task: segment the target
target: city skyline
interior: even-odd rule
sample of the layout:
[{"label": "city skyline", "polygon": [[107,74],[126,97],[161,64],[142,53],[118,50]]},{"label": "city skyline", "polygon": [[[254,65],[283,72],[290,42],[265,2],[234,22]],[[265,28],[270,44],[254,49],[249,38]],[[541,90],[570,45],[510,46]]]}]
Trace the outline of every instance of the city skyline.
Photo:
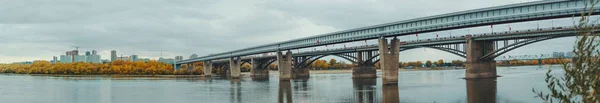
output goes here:
[{"label": "city skyline", "polygon": [[[494,1],[462,0],[457,2],[443,1],[430,4],[433,8],[426,8],[416,5],[428,3],[424,1],[413,1],[409,2],[397,1],[380,2],[376,1],[322,1],[316,2],[292,1],[299,4],[306,4],[313,3],[315,6],[299,6],[289,5],[282,2],[264,2],[244,1],[240,3],[228,1],[188,1],[199,3],[177,2],[170,2],[166,4],[158,2],[153,2],[148,5],[111,5],[107,4],[115,1],[98,1],[96,5],[81,9],[81,11],[73,14],[82,14],[95,16],[73,16],[68,10],[40,5],[42,12],[50,12],[65,15],[42,14],[31,10],[38,10],[18,6],[23,2],[7,2],[5,7],[20,9],[22,12],[7,12],[7,15],[0,16],[0,34],[7,37],[7,41],[0,41],[3,53],[0,53],[0,63],[6,63],[35,60],[49,60],[58,53],[66,50],[73,49],[73,45],[81,46],[81,50],[95,49],[102,58],[110,58],[110,50],[120,50],[119,55],[143,55],[154,60],[163,57],[188,56],[195,53],[200,57],[213,53],[219,53],[249,47],[281,41],[316,35],[359,27],[453,12],[502,5],[525,2],[530,0],[516,0]],[[556,47],[520,48],[505,55],[519,55],[535,53],[546,53],[570,51],[573,38],[569,37],[535,43],[527,46],[537,46],[548,43],[556,44]],[[461,58],[431,49],[416,49],[400,53],[403,61],[442,59],[453,60]],[[572,25],[571,19],[559,19],[520,23],[495,25],[495,31],[507,30],[510,26],[515,30],[539,27],[562,26]],[[470,29],[463,29],[419,34],[421,39],[428,38],[435,38],[435,33],[443,37],[463,35],[471,33],[482,33],[489,32],[489,26],[483,26]],[[189,4],[182,7],[190,9],[168,9],[179,12],[167,12],[166,10],[156,9],[158,15],[146,14],[154,9],[150,6],[157,6],[170,7],[182,4]],[[74,2],[60,3],[48,2],[57,6],[77,8],[83,6]],[[101,12],[116,10],[110,8],[123,8],[124,13],[110,14]],[[246,12],[231,8],[232,6],[250,8]],[[404,36],[400,40],[416,40],[415,36]],[[39,15],[46,18],[31,17],[27,15]],[[113,16],[127,16],[127,18],[110,18]],[[400,3],[408,6],[400,7],[393,5]],[[151,10],[140,10],[134,8],[147,8]],[[214,12],[216,8],[225,12]],[[381,16],[362,15],[368,13]],[[159,18],[162,22],[153,22]],[[361,8],[353,8],[360,5],[364,6]],[[93,7],[100,11],[92,11]],[[330,12],[320,12],[325,9]],[[174,16],[159,16],[161,15],[176,15]],[[338,17],[349,17],[343,19]],[[419,9],[420,11],[410,10]]]}]

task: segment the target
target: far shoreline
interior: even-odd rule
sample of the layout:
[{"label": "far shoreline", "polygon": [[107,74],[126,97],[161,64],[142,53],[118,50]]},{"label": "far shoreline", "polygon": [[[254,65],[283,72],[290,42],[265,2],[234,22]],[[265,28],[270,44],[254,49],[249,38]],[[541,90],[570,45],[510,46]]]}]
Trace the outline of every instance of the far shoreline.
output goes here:
[{"label": "far shoreline", "polygon": [[[39,76],[43,76],[64,77],[149,77],[170,78],[206,78],[206,76],[204,75],[128,75],[116,74],[96,75],[98,74],[90,75],[81,75],[59,74],[28,74],[6,73],[0,73],[0,75],[22,75]],[[452,68],[436,67],[432,67],[434,68],[420,68],[406,69],[400,68],[399,67],[398,72],[403,72],[422,71],[427,71],[448,70],[463,70],[466,68],[462,67]],[[339,74],[352,73],[352,69],[345,69],[343,70],[310,70],[309,73],[312,74]],[[241,73],[242,77],[250,77],[250,72],[243,72]],[[271,75],[277,75],[280,73],[277,71],[270,70],[269,73]],[[213,75],[209,77],[225,77],[225,75],[223,75],[213,74]],[[498,66],[501,67],[522,67],[520,66]],[[381,69],[377,69],[376,72],[381,72]],[[521,65],[524,66],[536,66],[534,65]],[[553,66],[555,65],[551,65],[549,66]]]}]

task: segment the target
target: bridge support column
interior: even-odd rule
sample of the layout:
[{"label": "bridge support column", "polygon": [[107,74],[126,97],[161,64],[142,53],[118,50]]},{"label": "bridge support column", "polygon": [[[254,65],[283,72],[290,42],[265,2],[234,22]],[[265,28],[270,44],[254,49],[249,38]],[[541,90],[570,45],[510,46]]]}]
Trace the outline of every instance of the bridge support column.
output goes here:
[{"label": "bridge support column", "polygon": [[239,79],[241,75],[240,72],[241,74],[240,66],[241,68],[241,57],[230,57],[230,74],[231,78],[235,79]]},{"label": "bridge support column", "polygon": [[382,38],[378,40],[379,42],[380,65],[382,72],[382,83],[385,85],[396,85],[398,81],[398,77],[399,59],[399,51],[400,41],[396,38],[392,39],[390,44],[389,45],[387,39],[383,38]]},{"label": "bridge support column", "polygon": [[204,72],[204,76],[208,77],[212,76],[212,62],[210,61],[205,61],[203,62]]},{"label": "bridge support column", "polygon": [[283,55],[281,51],[278,51],[277,55],[277,59],[279,72],[280,81],[283,81],[290,80],[292,76],[292,55],[291,51],[287,51],[285,55]]},{"label": "bridge support column", "polygon": [[173,64],[174,68],[174,70],[179,70],[181,68],[182,64]]},{"label": "bridge support column", "polygon": [[[263,64],[258,60],[254,59],[251,59],[251,63],[252,67],[250,73],[252,78],[253,77],[267,77],[269,76],[269,72],[267,68],[265,68],[259,64]],[[262,62],[267,62],[265,61],[264,61]]]},{"label": "bridge support column", "polygon": [[372,54],[368,53],[365,58],[364,55],[362,54],[367,52],[360,52],[360,51],[356,53],[356,61],[357,65],[356,66],[352,68],[352,77],[353,79],[368,78],[376,78],[376,70],[374,65],[369,65],[370,61],[364,60],[372,57]]},{"label": "bridge support column", "polygon": [[496,72],[496,64],[494,60],[492,59],[486,59],[480,58],[485,55],[494,51],[494,45],[493,41],[477,41],[473,40],[471,35],[467,35],[466,38],[467,39],[466,46],[466,68],[465,79],[487,78],[490,78],[497,77]]},{"label": "bridge support column", "polygon": [[193,62],[191,63],[186,64],[188,65],[188,68],[186,69],[191,70],[195,69],[194,68],[194,63]]},{"label": "bridge support column", "polygon": [[292,65],[296,65],[292,68],[292,78],[309,78],[310,76],[309,67],[307,66],[303,66],[300,64],[299,64],[301,60],[306,59],[308,58],[305,57],[294,57],[294,64]]}]

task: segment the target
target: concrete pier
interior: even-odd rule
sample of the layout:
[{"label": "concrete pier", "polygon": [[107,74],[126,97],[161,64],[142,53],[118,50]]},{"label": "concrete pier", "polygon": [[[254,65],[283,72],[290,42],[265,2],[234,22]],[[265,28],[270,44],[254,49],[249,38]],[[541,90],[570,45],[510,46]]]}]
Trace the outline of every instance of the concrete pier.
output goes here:
[{"label": "concrete pier", "polygon": [[250,71],[251,78],[252,77],[268,77],[269,75],[269,70],[264,66],[262,66],[259,60],[251,59],[251,63],[252,67]]},{"label": "concrete pier", "polygon": [[301,56],[299,57],[293,57],[292,79],[293,78],[309,78],[310,76],[310,71],[309,73],[310,68],[309,65],[311,64],[301,64],[303,60],[305,60],[309,58],[305,56]]},{"label": "concrete pier", "polygon": [[278,53],[277,51],[277,57],[278,67],[280,76],[280,81],[286,81],[291,79],[292,77],[292,55],[291,51],[287,51],[285,55],[284,56],[280,50]]},{"label": "concrete pier", "polygon": [[203,62],[204,72],[204,76],[208,77],[212,76],[212,66],[213,68],[212,63],[211,61],[205,61]]},{"label": "concrete pier", "polygon": [[497,77],[496,70],[496,64],[495,60],[491,59],[486,60],[480,58],[489,53],[494,52],[494,45],[493,41],[477,41],[473,40],[471,35],[466,35],[466,67],[465,79],[486,78],[490,78]]},{"label": "concrete pier", "polygon": [[241,75],[240,72],[241,74],[241,68],[240,70],[241,64],[241,58],[239,57],[230,57],[230,74],[231,78],[235,79],[239,79]]},{"label": "concrete pier", "polygon": [[353,79],[366,78],[376,78],[376,69],[374,65],[369,61],[364,60],[372,57],[372,55],[370,52],[365,55],[362,55],[366,53],[367,52],[357,52],[356,55],[356,61],[357,65],[356,66],[352,68],[352,77]]},{"label": "concrete pier", "polygon": [[400,41],[396,38],[392,39],[390,44],[388,45],[387,39],[383,38],[379,39],[379,47],[380,61],[380,65],[382,72],[382,83],[385,85],[396,85],[398,82],[398,78],[399,58],[399,51]]}]

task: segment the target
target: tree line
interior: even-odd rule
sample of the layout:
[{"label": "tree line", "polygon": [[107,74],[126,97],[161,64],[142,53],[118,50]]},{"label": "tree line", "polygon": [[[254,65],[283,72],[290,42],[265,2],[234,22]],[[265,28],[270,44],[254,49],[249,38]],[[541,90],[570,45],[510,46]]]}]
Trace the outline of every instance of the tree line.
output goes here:
[{"label": "tree line", "polygon": [[542,65],[559,64],[568,63],[572,62],[572,59],[542,59],[541,62],[541,64],[539,60],[518,60],[514,59],[514,60],[505,61],[501,61],[497,62],[497,65],[504,66],[512,66],[529,65],[537,65],[542,64]]},{"label": "tree line", "polygon": [[183,69],[175,71],[172,65],[152,60],[147,62],[134,62],[128,61],[118,60],[111,63],[106,63],[102,64],[78,62],[74,63],[59,63],[53,64],[47,61],[36,61],[31,64],[0,64],[0,73],[32,74],[50,74],[73,75],[111,75],[115,74],[120,75],[174,75],[197,74],[201,74],[202,72],[200,68],[191,70]]}]

